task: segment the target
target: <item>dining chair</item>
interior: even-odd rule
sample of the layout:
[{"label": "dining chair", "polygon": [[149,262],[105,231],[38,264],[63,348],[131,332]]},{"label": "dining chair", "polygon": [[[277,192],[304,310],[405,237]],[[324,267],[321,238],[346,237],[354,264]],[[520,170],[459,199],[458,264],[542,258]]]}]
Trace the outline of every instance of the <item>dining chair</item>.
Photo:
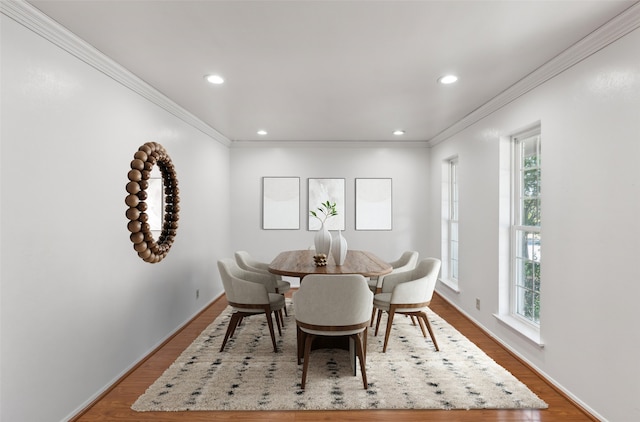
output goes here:
[{"label": "dining chair", "polygon": [[415,269],[410,271],[387,275],[382,285],[381,292],[375,295],[373,301],[374,313],[377,309],[377,318],[375,336],[377,336],[383,310],[388,313],[388,317],[383,349],[383,353],[386,351],[393,321],[395,314],[402,314],[417,318],[424,337],[426,338],[425,325],[430,335],[436,350],[440,351],[426,313],[432,298],[441,264],[440,260],[436,258],[426,258],[419,261]]},{"label": "dining chair", "polygon": [[380,293],[381,287],[385,277],[391,274],[408,271],[414,269],[418,262],[419,254],[417,251],[406,251],[396,260],[389,263],[393,269],[391,273],[376,277],[371,277],[368,281],[369,287],[373,293]]},{"label": "dining chair", "polygon": [[281,328],[284,322],[282,311],[285,305],[284,295],[269,292],[273,287],[273,279],[262,274],[241,269],[232,259],[226,258],[218,261],[218,267],[222,280],[227,300],[232,309],[232,314],[220,351],[223,351],[227,342],[234,334],[236,329],[245,317],[260,314],[265,314],[267,321],[274,351],[277,352],[272,316],[272,312],[275,316],[279,335],[283,336]]},{"label": "dining chair", "polygon": [[[256,260],[246,251],[235,251],[235,260],[239,267],[245,270],[256,272],[267,275],[275,280],[275,290],[269,292],[284,295],[291,289],[291,284],[287,281],[283,280],[281,276],[268,272],[269,264]],[[286,316],[288,316],[287,310],[285,305],[284,311]]]},{"label": "dining chair", "polygon": [[301,389],[305,388],[312,345],[315,339],[320,336],[334,337],[339,336],[346,336],[353,340],[359,362],[364,388],[368,388],[366,373],[366,353],[367,333],[372,306],[373,294],[369,289],[365,278],[359,274],[319,275],[313,274],[305,277],[304,281],[293,296],[293,302],[297,328],[298,364],[304,359]]}]

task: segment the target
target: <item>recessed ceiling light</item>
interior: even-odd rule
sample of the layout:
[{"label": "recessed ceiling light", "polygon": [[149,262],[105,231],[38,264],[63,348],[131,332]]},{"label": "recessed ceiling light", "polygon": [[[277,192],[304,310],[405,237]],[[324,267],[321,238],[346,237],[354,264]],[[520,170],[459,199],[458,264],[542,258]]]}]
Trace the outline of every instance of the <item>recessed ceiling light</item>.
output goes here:
[{"label": "recessed ceiling light", "polygon": [[458,77],[454,75],[447,75],[440,77],[438,80],[439,83],[444,84],[451,84],[457,81],[458,79]]},{"label": "recessed ceiling light", "polygon": [[393,135],[400,136],[400,135],[404,135],[405,133],[405,131],[403,130],[395,130],[393,133]]},{"label": "recessed ceiling light", "polygon": [[258,132],[257,130],[257,134],[261,136],[267,135],[268,132],[264,130],[259,130]]},{"label": "recessed ceiling light", "polygon": [[218,75],[213,74],[209,75],[205,75],[205,79],[209,82],[213,84],[220,84],[224,83],[224,79],[220,76]]}]

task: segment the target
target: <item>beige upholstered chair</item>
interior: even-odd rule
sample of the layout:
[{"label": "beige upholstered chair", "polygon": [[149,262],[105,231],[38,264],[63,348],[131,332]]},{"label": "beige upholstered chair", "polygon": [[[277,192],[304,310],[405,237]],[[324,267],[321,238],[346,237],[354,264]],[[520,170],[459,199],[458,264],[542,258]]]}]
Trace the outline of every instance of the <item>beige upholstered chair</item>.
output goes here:
[{"label": "beige upholstered chair", "polygon": [[437,351],[439,349],[430,324],[425,311],[430,303],[435,287],[441,264],[440,260],[436,258],[425,258],[420,261],[414,270],[385,276],[382,286],[382,292],[375,295],[373,302],[374,312],[377,308],[377,320],[375,334],[377,336],[383,310],[388,313],[388,318],[383,349],[384,353],[386,350],[393,321],[394,314],[405,314],[418,319],[424,337],[426,337],[425,324]]},{"label": "beige upholstered chair", "polygon": [[258,314],[265,314],[269,328],[274,351],[277,352],[273,323],[271,314],[274,313],[279,334],[282,335],[281,326],[283,321],[282,311],[285,305],[284,295],[269,292],[274,289],[272,278],[261,274],[241,269],[233,260],[226,258],[218,261],[218,267],[222,280],[225,292],[229,305],[234,309],[220,351],[222,352],[229,338],[233,336],[237,327],[242,321],[246,317]]},{"label": "beige upholstered chair", "polygon": [[372,307],[373,294],[368,288],[366,280],[363,276],[358,274],[340,275],[316,275],[312,274],[305,277],[300,289],[292,295],[297,327],[298,343],[298,363],[304,359],[301,389],[305,388],[308,367],[312,344],[315,338],[319,336],[347,336],[354,340],[356,354],[359,360],[364,389],[368,388],[366,373],[366,353],[367,333]]},{"label": "beige upholstered chair", "polygon": [[382,276],[371,278],[368,280],[369,287],[374,294],[379,293],[385,277],[391,274],[413,270],[418,263],[419,253],[415,251],[407,251],[402,254],[400,258],[395,261],[389,263],[393,269],[391,273]]},{"label": "beige upholstered chair", "polygon": [[[255,260],[247,251],[236,251],[235,256],[236,262],[240,268],[248,271],[252,271],[268,275],[274,279],[275,283],[275,290],[269,292],[285,295],[291,288],[290,283],[282,279],[282,277],[269,272],[268,270],[269,264]],[[286,307],[284,309],[285,315],[288,315]]]}]

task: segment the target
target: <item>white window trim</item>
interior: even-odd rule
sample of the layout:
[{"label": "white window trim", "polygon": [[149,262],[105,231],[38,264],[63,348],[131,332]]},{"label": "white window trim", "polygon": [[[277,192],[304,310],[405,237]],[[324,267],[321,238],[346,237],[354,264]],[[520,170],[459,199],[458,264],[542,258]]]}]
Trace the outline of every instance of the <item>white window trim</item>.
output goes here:
[{"label": "white window trim", "polygon": [[442,192],[441,221],[442,219],[441,230],[441,250],[443,270],[439,279],[441,283],[456,293],[460,293],[459,286],[459,280],[451,277],[450,254],[451,238],[450,223],[451,203],[452,199],[451,184],[451,163],[458,163],[458,155],[444,159],[442,167],[442,182],[441,186]]},{"label": "white window trim", "polygon": [[513,312],[514,294],[512,286],[512,267],[513,263],[512,256],[514,244],[512,224],[514,217],[513,203],[515,184],[513,179],[515,175],[512,169],[515,153],[513,139],[517,137],[522,138],[535,133],[541,133],[539,122],[527,129],[516,132],[510,136],[503,136],[500,140],[500,195],[499,236],[500,240],[499,255],[500,259],[499,274],[499,308],[497,313],[493,314],[496,319],[540,348],[545,347],[541,335],[540,326],[529,321]]}]

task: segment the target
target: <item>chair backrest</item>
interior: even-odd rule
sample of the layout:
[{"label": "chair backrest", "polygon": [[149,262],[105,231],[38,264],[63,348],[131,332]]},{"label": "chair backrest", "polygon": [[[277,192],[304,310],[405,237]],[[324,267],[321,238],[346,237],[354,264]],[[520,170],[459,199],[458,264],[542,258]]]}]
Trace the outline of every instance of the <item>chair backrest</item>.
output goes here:
[{"label": "chair backrest", "polygon": [[229,258],[225,258],[218,261],[218,267],[227,299],[230,302],[241,304],[265,304],[269,303],[269,298],[267,290],[264,284],[248,280],[245,276],[247,272],[238,267],[235,261]]},{"label": "chair backrest", "polygon": [[293,298],[294,310],[297,320],[309,324],[324,326],[344,326],[358,324],[369,321],[371,317],[373,296],[364,277],[358,274],[333,274],[317,275],[313,274],[305,277]]},{"label": "chair backrest", "polygon": [[441,266],[441,261],[436,258],[424,258],[418,262],[417,266],[407,276],[407,281],[396,284],[392,292],[391,303],[417,303],[430,302],[432,298],[435,288],[439,271]]},{"label": "chair backrest", "polygon": [[240,268],[251,271],[264,272],[268,272],[268,264],[255,260],[248,252],[244,251],[236,251],[234,255],[235,255],[236,262]]},{"label": "chair backrest", "polygon": [[[419,254],[417,251],[405,251],[398,260],[389,263],[393,268],[391,274],[413,270],[416,266],[418,262]],[[385,275],[378,277],[377,287],[381,287],[384,281]]]},{"label": "chair backrest", "polygon": [[419,257],[419,253],[416,251],[405,251],[400,258],[392,263],[391,264],[394,268],[394,270],[412,269],[416,267]]}]

